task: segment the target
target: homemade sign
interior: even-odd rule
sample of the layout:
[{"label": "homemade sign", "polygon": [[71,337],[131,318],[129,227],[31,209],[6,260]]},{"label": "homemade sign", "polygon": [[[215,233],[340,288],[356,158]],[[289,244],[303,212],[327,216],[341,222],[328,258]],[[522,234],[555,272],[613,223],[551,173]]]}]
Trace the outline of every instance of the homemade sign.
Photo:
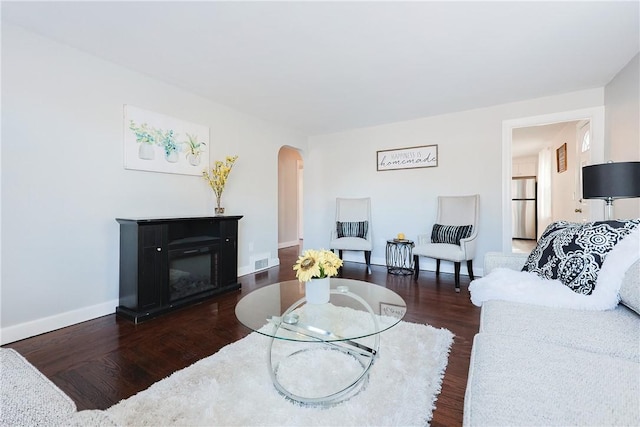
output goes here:
[{"label": "homemade sign", "polygon": [[426,146],[421,146],[387,150],[383,150],[377,151],[377,171],[418,168],[437,167],[438,163],[437,145],[428,145]]}]

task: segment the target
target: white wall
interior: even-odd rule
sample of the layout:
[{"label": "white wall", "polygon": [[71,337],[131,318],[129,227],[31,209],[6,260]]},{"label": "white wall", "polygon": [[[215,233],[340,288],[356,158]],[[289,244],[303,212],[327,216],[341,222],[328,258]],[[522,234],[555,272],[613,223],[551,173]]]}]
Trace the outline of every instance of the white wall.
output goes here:
[{"label": "white wall", "polygon": [[[576,158],[576,124],[573,122],[568,122],[564,127],[554,138],[550,143],[551,151],[553,155],[553,161],[551,177],[552,192],[552,217],[553,221],[563,220],[570,221],[577,221],[575,210],[577,206],[575,199],[576,181],[576,170],[578,162]],[[557,151],[563,144],[566,144],[566,155],[567,167],[565,172],[558,172]]]},{"label": "white wall", "polygon": [[[608,144],[608,150],[605,154],[605,159],[616,162],[625,161],[640,161],[640,54],[637,54],[614,78],[605,88],[605,101],[607,124],[605,137]],[[640,218],[640,198],[634,199],[623,199],[614,201],[614,212],[616,218]]]},{"label": "white wall", "polygon": [[251,253],[270,253],[271,263],[277,263],[277,155],[282,145],[305,148],[306,137],[296,132],[281,128],[210,102],[200,97],[4,23],[2,29],[2,271],[1,308],[2,344],[113,312],[118,298],[119,229],[115,217],[149,216],[212,215],[214,203],[212,192],[201,177],[124,170],[122,157],[123,105],[129,104],[210,127],[210,160],[238,153],[239,159],[231,174],[222,201],[227,213],[244,215],[239,228],[239,273],[252,272]]},{"label": "white wall", "polygon": [[[504,120],[582,109],[603,105],[603,89],[595,89],[491,107],[326,135],[310,137],[308,154],[305,158],[305,247],[327,247],[334,222],[335,197],[371,197],[374,244],[372,263],[384,264],[386,240],[403,231],[411,240],[421,233],[429,233],[436,215],[436,199],[438,195],[463,195],[476,193],[480,195],[480,217],[478,251],[474,264],[474,272],[481,274],[484,252],[502,249],[503,180],[502,129]],[[439,167],[419,169],[376,172],[376,150],[424,145],[438,144]],[[362,253],[346,253],[345,258],[363,262]],[[420,266],[426,269],[435,269],[435,262],[425,259]],[[442,271],[453,271],[453,267],[443,262]]]},{"label": "white wall", "polygon": [[538,172],[537,169],[538,158],[536,154],[532,156],[528,156],[514,157],[512,161],[512,177],[536,177]]}]

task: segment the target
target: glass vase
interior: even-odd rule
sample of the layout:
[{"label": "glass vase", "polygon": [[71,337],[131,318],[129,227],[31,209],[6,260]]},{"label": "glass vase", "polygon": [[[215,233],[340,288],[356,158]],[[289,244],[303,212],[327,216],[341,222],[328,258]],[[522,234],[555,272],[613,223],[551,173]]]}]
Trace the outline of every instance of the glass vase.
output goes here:
[{"label": "glass vase", "polygon": [[224,215],[225,211],[225,208],[220,206],[221,204],[221,195],[217,195],[219,196],[216,196],[216,206],[214,210],[216,216],[219,216]]}]

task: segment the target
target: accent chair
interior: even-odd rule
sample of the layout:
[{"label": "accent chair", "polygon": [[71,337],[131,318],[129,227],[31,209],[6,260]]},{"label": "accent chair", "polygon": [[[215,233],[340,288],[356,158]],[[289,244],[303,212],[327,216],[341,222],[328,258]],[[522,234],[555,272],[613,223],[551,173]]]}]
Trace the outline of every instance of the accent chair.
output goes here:
[{"label": "accent chair", "polygon": [[436,276],[440,271],[440,260],[454,261],[455,291],[460,293],[460,265],[462,261],[466,261],[470,279],[474,280],[472,261],[475,256],[478,231],[479,194],[470,196],[438,196],[438,204],[437,217],[430,234],[419,235],[413,252],[415,272],[414,280],[418,280],[419,274],[419,260],[420,256],[436,259]]},{"label": "accent chair", "polygon": [[371,253],[373,245],[371,226],[371,202],[370,198],[336,198],[336,209],[335,224],[331,233],[330,249],[334,251],[338,249],[338,255],[342,259],[343,255],[343,251],[364,251],[364,255],[368,273],[371,274]]}]

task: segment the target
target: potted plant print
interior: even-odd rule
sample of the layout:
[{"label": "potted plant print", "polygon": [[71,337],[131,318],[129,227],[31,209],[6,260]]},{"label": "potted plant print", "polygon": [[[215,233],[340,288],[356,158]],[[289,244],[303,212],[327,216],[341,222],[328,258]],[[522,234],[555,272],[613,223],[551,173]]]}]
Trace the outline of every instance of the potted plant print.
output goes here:
[{"label": "potted plant print", "polygon": [[154,146],[156,142],[155,135],[155,129],[149,129],[147,123],[143,123],[139,126],[132,120],[130,120],[129,129],[134,133],[137,143],[139,143],[138,158],[145,160],[154,160],[155,156],[155,151]]},{"label": "potted plant print", "polygon": [[157,130],[158,134],[157,139],[159,144],[163,149],[165,153],[165,159],[171,163],[175,163],[179,160],[178,153],[179,150],[173,130],[169,130],[163,133],[162,130]]},{"label": "potted plant print", "polygon": [[188,140],[182,143],[186,146],[186,157],[189,163],[193,166],[199,166],[201,159],[201,155],[203,147],[207,145],[203,142],[199,142],[197,135],[192,135],[186,132],[187,139]]}]

